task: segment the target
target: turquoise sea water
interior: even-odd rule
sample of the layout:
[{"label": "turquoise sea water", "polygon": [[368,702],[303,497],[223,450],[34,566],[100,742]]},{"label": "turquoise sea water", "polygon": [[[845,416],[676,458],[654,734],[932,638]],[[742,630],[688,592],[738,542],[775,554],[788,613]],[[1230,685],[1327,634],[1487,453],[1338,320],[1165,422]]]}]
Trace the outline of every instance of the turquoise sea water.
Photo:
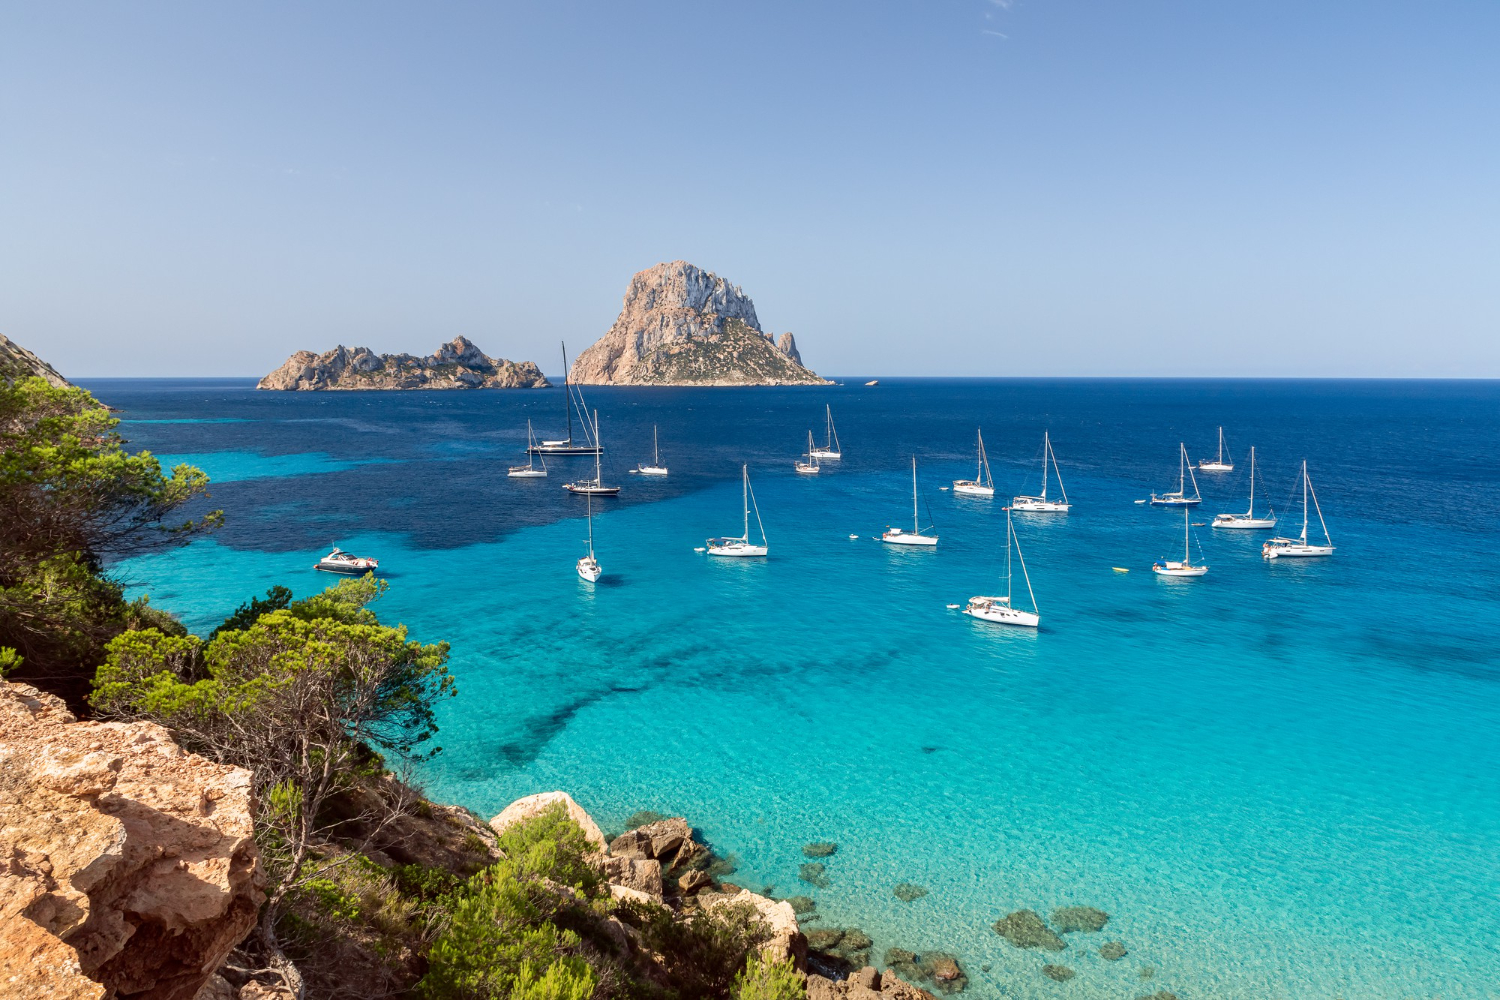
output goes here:
[{"label": "turquoise sea water", "polygon": [[[423,776],[432,795],[490,813],[527,792],[566,787],[608,828],[640,808],[684,814],[740,866],[735,882],[815,897],[822,926],[859,925],[885,948],[955,951],[977,997],[1131,997],[1169,988],[1184,997],[1500,997],[1500,810],[1497,520],[1500,470],[1487,453],[1500,430],[1500,387],[1490,383],[912,381],[814,390],[593,391],[621,498],[595,519],[603,582],[590,588],[572,572],[583,543],[582,503],[550,480],[505,480],[530,416],[548,437],[561,426],[560,393],[257,394],[242,382],[100,382],[90,388],[143,423],[126,425],[137,445],[173,455],[261,455],[258,474],[215,489],[229,523],[217,539],[117,567],[123,577],[201,629],[276,582],[305,594],[330,582],[309,568],[328,541],[380,557],[393,587],[380,612],[425,639],[449,639],[461,695],[443,706],[442,754]],[[1244,506],[1243,451],[1256,443],[1272,504],[1285,516],[1298,461],[1307,456],[1338,551],[1330,560],[1262,562],[1259,533],[1195,529],[1211,572],[1196,582],[1154,579],[1150,561],[1181,550],[1181,516],[1131,503],[1175,484],[1177,441],[1206,457],[1222,422],[1241,470],[1198,479],[1206,498],[1194,521]],[[973,472],[972,437],[981,422],[1001,492],[1036,488],[1042,427],[1051,429],[1074,513],[1016,518],[1044,621],[1037,634],[986,627],[944,607],[996,589],[1003,566],[1003,503],[958,498],[938,488]],[[988,926],[1013,909],[1097,905],[1112,915],[1103,935],[1074,934],[1061,954],[1016,951]],[[739,531],[738,461],[748,461],[772,549],[765,562],[719,563],[692,552],[708,535]],[[936,551],[889,550],[870,537],[910,517],[909,453],[942,542]],[[793,476],[790,462],[831,401],[847,459],[814,480]],[[826,890],[797,881],[804,842],[837,840]],[[673,476],[655,483],[623,474],[648,452],[654,422]],[[903,904],[890,893],[898,881],[925,885],[928,896]],[[1122,940],[1131,954],[1112,964],[1096,954],[1102,941]],[[1066,985],[1041,976],[1049,960],[1078,971]]]}]

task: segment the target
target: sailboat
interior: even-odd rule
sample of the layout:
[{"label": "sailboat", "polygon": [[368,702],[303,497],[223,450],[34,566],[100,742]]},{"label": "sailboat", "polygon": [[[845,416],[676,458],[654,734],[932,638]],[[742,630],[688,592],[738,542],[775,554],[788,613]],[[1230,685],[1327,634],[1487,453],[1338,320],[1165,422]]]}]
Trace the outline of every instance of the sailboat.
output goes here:
[{"label": "sailboat", "polygon": [[658,433],[657,427],[653,424],[653,460],[650,465],[640,464],[630,472],[634,474],[659,477],[667,477],[668,469],[660,463]]},{"label": "sailboat", "polygon": [[[620,492],[620,486],[603,486],[600,464],[600,455],[602,448],[596,447],[593,452],[595,459],[595,476],[591,479],[582,479],[564,484],[564,488],[575,494],[614,496]],[[593,415],[593,441],[597,444],[599,440],[598,429],[598,415],[596,410]]]},{"label": "sailboat", "polygon": [[[1303,508],[1304,512],[1302,532],[1297,539],[1277,537],[1264,542],[1262,551],[1265,558],[1272,559],[1282,557],[1316,557],[1329,556],[1335,551],[1307,471],[1307,464],[1305,460],[1302,465]],[[1309,497],[1318,514],[1325,540],[1324,544],[1319,545],[1309,544],[1308,537],[1309,513],[1308,507]]]},{"label": "sailboat", "polygon": [[808,436],[808,449],[805,461],[798,461],[794,463],[795,470],[798,474],[807,475],[815,475],[820,472],[819,459],[819,452],[814,448],[812,433],[809,429]]},{"label": "sailboat", "polygon": [[531,421],[528,419],[528,445],[527,449],[528,461],[525,466],[510,466],[507,475],[512,478],[536,478],[548,476],[545,459],[541,459],[541,465],[538,469],[534,463],[534,459],[539,453],[535,451],[536,441]]},{"label": "sailboat", "polygon": [[840,460],[842,456],[841,448],[831,415],[831,405],[825,403],[826,419],[825,445],[821,448],[814,450],[810,448],[810,459]]},{"label": "sailboat", "polygon": [[1256,475],[1255,449],[1252,445],[1250,452],[1250,480],[1249,505],[1245,514],[1233,513],[1221,513],[1216,515],[1212,523],[1214,528],[1249,529],[1267,529],[1274,528],[1277,522],[1273,511],[1268,510],[1268,516],[1259,518],[1254,515],[1255,479]]},{"label": "sailboat", "polygon": [[[962,613],[981,620],[1001,624],[1036,628],[1039,624],[1039,613],[1017,537],[1014,531],[1010,510],[1007,508],[1007,591],[1005,596],[972,596]],[[1012,547],[1021,566],[1032,605],[1031,612],[1016,608],[1012,605]]]},{"label": "sailboat", "polygon": [[[597,455],[602,448],[596,438],[592,443],[576,444],[573,440],[573,426],[574,390],[570,383],[564,342],[562,349],[564,376],[564,401],[568,432],[567,438],[562,440],[544,440],[529,447],[528,451],[533,454],[570,455]],[[586,415],[587,411],[582,404],[581,392],[577,395],[581,415]]]},{"label": "sailboat", "polygon": [[1197,465],[1200,471],[1221,472],[1233,471],[1234,466],[1232,460],[1226,462],[1224,455],[1224,438],[1222,425],[1218,430],[1219,441],[1218,454],[1216,460],[1200,460]]},{"label": "sailboat", "polygon": [[[1154,506],[1181,507],[1197,506],[1202,500],[1187,455],[1184,443],[1180,443],[1180,462],[1179,487],[1177,491],[1159,495],[1152,493],[1149,503]],[[1185,494],[1186,479],[1190,477],[1195,490],[1191,497]]]},{"label": "sailboat", "polygon": [[993,483],[982,438],[982,428],[977,433],[977,455],[978,453],[976,476],[973,480],[953,480],[953,493],[958,494],[985,497],[993,497],[994,493]]},{"label": "sailboat", "polygon": [[[705,544],[708,555],[730,557],[765,557],[768,553],[768,544],[753,492],[750,488],[747,465],[742,465],[743,485],[744,533],[741,537],[708,539]],[[748,526],[748,518],[753,507],[762,539],[761,545],[751,544]]]},{"label": "sailboat", "polygon": [[588,496],[588,535],[586,555],[578,560],[576,566],[578,575],[587,582],[594,583],[598,581],[602,575],[602,569],[597,559],[593,548],[592,535],[592,495]]},{"label": "sailboat", "polygon": [[1191,563],[1189,554],[1190,534],[1190,511],[1184,508],[1184,555],[1182,561],[1159,560],[1152,565],[1153,572],[1159,575],[1174,577],[1199,577],[1205,575],[1209,569],[1207,565]]},{"label": "sailboat", "polygon": [[888,527],[881,537],[883,543],[912,546],[937,546],[939,536],[922,534],[919,518],[915,455],[912,459],[913,504],[914,526],[913,532],[909,533],[900,528]]},{"label": "sailboat", "polygon": [[[1069,512],[1070,506],[1051,445],[1049,433],[1044,431],[1043,468],[1042,488],[1039,496],[1017,496],[1013,498],[1012,509],[1027,512]],[[1047,494],[1049,458],[1053,472],[1057,478],[1062,500],[1049,499]]]}]

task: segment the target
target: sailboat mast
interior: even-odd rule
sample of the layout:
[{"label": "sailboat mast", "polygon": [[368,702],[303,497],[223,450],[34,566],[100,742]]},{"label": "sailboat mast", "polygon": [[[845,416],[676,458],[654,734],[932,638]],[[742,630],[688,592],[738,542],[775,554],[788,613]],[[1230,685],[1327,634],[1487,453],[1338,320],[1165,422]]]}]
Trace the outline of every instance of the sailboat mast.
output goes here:
[{"label": "sailboat mast", "polygon": [[660,467],[659,456],[659,448],[658,429],[655,424],[653,427],[653,466]]},{"label": "sailboat mast", "polygon": [[600,453],[602,450],[598,445],[599,439],[597,410],[595,410],[593,416],[593,432],[595,449],[596,467],[595,485],[598,486],[602,484],[600,460]]},{"label": "sailboat mast", "polygon": [[1303,489],[1304,522],[1301,537],[1304,546],[1307,542],[1308,522],[1308,509],[1307,500],[1308,496],[1307,465],[1305,458],[1302,467]]},{"label": "sailboat mast", "polygon": [[1189,546],[1190,518],[1189,514],[1190,508],[1184,508],[1185,523],[1184,524],[1184,564],[1189,563]]},{"label": "sailboat mast", "polygon": [[588,523],[588,553],[590,558],[594,558],[594,551],[592,545],[592,493],[585,494],[587,499]]},{"label": "sailboat mast", "polygon": [[1012,591],[1012,572],[1011,551],[1014,539],[1011,512],[1007,507],[1007,605],[1011,607]]},{"label": "sailboat mast", "polygon": [[[826,421],[825,450],[831,450],[832,446],[832,433],[831,404],[825,404]],[[810,436],[810,449],[811,447],[811,434]]]},{"label": "sailboat mast", "polygon": [[914,526],[914,534],[920,534],[916,472],[915,457],[913,454],[912,462],[913,498]]},{"label": "sailboat mast", "polygon": [[747,543],[749,539],[748,528],[749,501],[748,486],[748,464],[742,465],[742,474],[743,478],[742,487],[744,514],[744,537]]},{"label": "sailboat mast", "polygon": [[1047,495],[1048,475],[1048,456],[1050,448],[1050,441],[1048,432],[1044,431],[1043,477],[1042,489],[1039,497],[1045,501]]},{"label": "sailboat mast", "polygon": [[567,441],[570,446],[572,442],[572,423],[571,419],[572,409],[572,397],[569,382],[569,373],[566,358],[566,351],[565,342],[560,342],[564,367],[565,412],[567,420]]},{"label": "sailboat mast", "polygon": [[1180,442],[1180,459],[1179,482],[1179,495],[1185,496],[1185,481],[1186,457],[1185,444]]},{"label": "sailboat mast", "polygon": [[1253,445],[1250,454],[1250,489],[1248,517],[1253,517],[1254,505],[1255,463],[1255,450]]}]

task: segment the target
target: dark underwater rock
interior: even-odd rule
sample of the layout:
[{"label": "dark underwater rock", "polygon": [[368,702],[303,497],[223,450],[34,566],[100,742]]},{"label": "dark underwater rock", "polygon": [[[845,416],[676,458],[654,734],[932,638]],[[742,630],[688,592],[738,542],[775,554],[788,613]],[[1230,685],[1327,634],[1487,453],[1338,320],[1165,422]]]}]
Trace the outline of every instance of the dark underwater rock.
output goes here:
[{"label": "dark underwater rock", "polygon": [[1107,913],[1094,907],[1082,906],[1056,908],[1053,912],[1050,921],[1059,933],[1082,932],[1098,932],[1104,927],[1110,917]]},{"label": "dark underwater rock", "polygon": [[826,874],[826,866],[820,862],[811,862],[799,867],[799,879],[820,888],[829,888],[831,883]]},{"label": "dark underwater rock", "polygon": [[800,918],[805,914],[809,914],[816,910],[816,902],[808,896],[798,896],[791,897],[786,900],[792,907],[795,914]]},{"label": "dark underwater rock", "polygon": [[1073,978],[1076,973],[1070,968],[1066,966],[1058,964],[1048,964],[1043,966],[1043,974],[1058,982],[1065,982]]},{"label": "dark underwater rock", "polygon": [[1123,943],[1116,941],[1106,943],[1100,947],[1099,952],[1102,958],[1108,961],[1116,961],[1126,956],[1128,953]]},{"label": "dark underwater rock", "polygon": [[837,843],[831,842],[815,842],[804,845],[802,849],[805,856],[816,858],[829,857],[836,853],[838,849]]},{"label": "dark underwater rock", "polygon": [[1041,948],[1053,951],[1059,951],[1066,948],[1066,942],[1050,929],[1040,916],[1032,910],[1027,909],[1011,913],[994,924],[993,929],[1017,948]]},{"label": "dark underwater rock", "polygon": [[904,902],[911,902],[928,894],[928,890],[924,887],[916,884],[903,882],[896,885],[893,890],[894,896]]}]

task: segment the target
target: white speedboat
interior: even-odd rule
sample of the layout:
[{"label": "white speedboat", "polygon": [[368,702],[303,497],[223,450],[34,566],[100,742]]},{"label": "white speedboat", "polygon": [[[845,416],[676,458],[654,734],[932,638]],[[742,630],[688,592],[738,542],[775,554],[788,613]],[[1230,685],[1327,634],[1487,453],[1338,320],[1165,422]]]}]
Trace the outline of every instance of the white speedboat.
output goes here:
[{"label": "white speedboat", "polygon": [[[595,459],[595,476],[591,479],[580,479],[564,484],[564,488],[574,494],[609,496],[617,496],[621,488],[617,486],[608,486],[602,483],[600,459],[602,448],[596,447],[593,452]],[[597,444],[599,440],[597,410],[593,415],[592,439]]]},{"label": "white speedboat", "polygon": [[863,384],[866,386],[879,386],[879,379],[872,379]]},{"label": "white speedboat", "polygon": [[631,473],[636,474],[657,477],[667,477],[668,469],[660,463],[658,434],[657,425],[653,425],[653,460],[651,464],[639,464]]},{"label": "white speedboat", "polygon": [[576,404],[581,418],[587,427],[587,409],[583,402],[582,392],[578,389],[575,401],[575,388],[570,384],[564,342],[562,349],[564,376],[564,401],[568,432],[567,438],[558,440],[543,440],[530,446],[529,451],[534,454],[541,454],[567,456],[597,455],[601,446],[597,440],[580,444],[574,442],[572,416]]},{"label": "white speedboat", "polygon": [[811,430],[808,434],[808,450],[804,459],[794,462],[794,470],[801,475],[815,475],[820,473],[819,457],[814,447]]},{"label": "white speedboat", "polygon": [[909,533],[900,528],[888,527],[881,537],[882,541],[889,544],[908,546],[937,546],[939,536],[923,534],[921,529],[918,502],[915,456],[913,454],[912,459],[913,508],[914,530]]},{"label": "white speedboat", "polygon": [[957,494],[989,498],[994,496],[994,487],[982,438],[982,428],[977,433],[977,466],[975,479],[969,480],[954,480],[952,486],[953,492]]},{"label": "white speedboat", "polygon": [[359,575],[377,570],[379,565],[378,560],[372,558],[355,556],[335,546],[329,554],[320,559],[314,568],[321,571],[353,575]]},{"label": "white speedboat", "polygon": [[[1017,496],[1013,498],[1011,508],[1016,511],[1031,512],[1068,512],[1070,507],[1055,456],[1050,444],[1050,433],[1044,431],[1043,466],[1042,488],[1038,496]],[[1061,500],[1048,497],[1048,474],[1049,458],[1052,470],[1057,478]]]},{"label": "white speedboat", "polygon": [[[1296,538],[1275,537],[1265,542],[1262,550],[1264,558],[1271,559],[1286,557],[1321,557],[1332,556],[1334,549],[1307,471],[1307,464],[1305,459],[1302,465],[1303,506],[1304,516],[1301,534]],[[1308,539],[1309,519],[1308,499],[1318,514],[1325,540],[1324,544],[1311,544]]]},{"label": "white speedboat", "polygon": [[1189,553],[1190,537],[1190,511],[1184,508],[1184,555],[1181,561],[1159,560],[1153,564],[1152,569],[1157,575],[1171,577],[1200,577],[1206,574],[1209,567],[1203,563],[1195,564],[1191,562]]},{"label": "white speedboat", "polygon": [[540,452],[534,450],[536,443],[532,422],[528,419],[528,445],[527,449],[528,461],[525,466],[509,466],[507,476],[513,478],[542,478],[548,476],[545,459],[541,459],[540,468],[534,464]]},{"label": "white speedboat", "polygon": [[[1158,495],[1153,493],[1149,501],[1152,506],[1177,507],[1192,507],[1202,502],[1192,469],[1188,461],[1184,443],[1180,443],[1180,462],[1179,487],[1177,491]],[[1194,493],[1190,496],[1185,493],[1185,486],[1189,477],[1194,487]]]},{"label": "white speedboat", "polygon": [[1199,460],[1198,469],[1202,471],[1217,472],[1225,472],[1232,471],[1234,467],[1232,460],[1226,461],[1224,455],[1224,438],[1222,425],[1218,430],[1219,442],[1217,458],[1213,460]]},{"label": "white speedboat", "polygon": [[602,568],[597,559],[593,548],[592,533],[592,500],[591,495],[588,500],[588,534],[586,554],[577,561],[576,569],[580,578],[591,584],[596,582],[602,577]]},{"label": "white speedboat", "polygon": [[1255,450],[1253,445],[1250,450],[1250,480],[1249,505],[1246,513],[1220,513],[1215,516],[1211,526],[1215,528],[1238,529],[1267,529],[1274,528],[1277,522],[1274,511],[1268,510],[1266,517],[1256,517],[1254,513],[1255,484],[1256,472]]},{"label": "white speedboat", "polygon": [[822,448],[814,449],[810,448],[810,458],[836,461],[842,458],[841,448],[831,416],[831,405],[825,404],[826,420],[825,444]]},{"label": "white speedboat", "polygon": [[[1007,509],[1007,593],[1003,596],[972,596],[962,613],[980,620],[993,623],[1034,628],[1039,627],[1039,612],[1019,544],[1018,538],[1015,534],[1009,509]],[[1011,557],[1012,547],[1021,566],[1033,609],[1028,611],[1014,607],[1012,600],[1012,566]]]},{"label": "white speedboat", "polygon": [[[764,557],[768,555],[768,545],[763,526],[748,478],[748,466],[742,467],[743,487],[744,535],[737,537],[708,539],[705,545],[708,555],[726,557]],[[752,544],[748,527],[748,520],[753,507],[762,539],[760,545]]]}]

